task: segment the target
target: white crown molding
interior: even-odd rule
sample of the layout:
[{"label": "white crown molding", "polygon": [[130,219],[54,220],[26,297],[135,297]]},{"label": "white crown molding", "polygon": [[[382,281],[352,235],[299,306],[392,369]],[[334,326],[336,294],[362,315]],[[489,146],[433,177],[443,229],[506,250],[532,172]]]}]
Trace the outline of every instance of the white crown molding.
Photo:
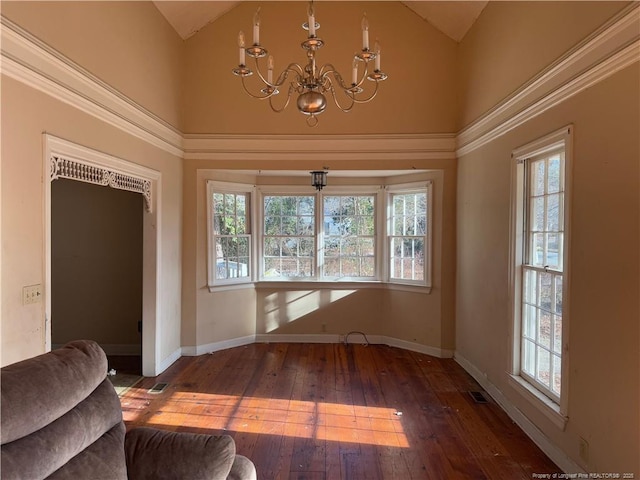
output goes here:
[{"label": "white crown molding", "polygon": [[637,26],[640,19],[640,3],[633,2],[610,21],[484,116],[456,134],[373,135],[243,135],[183,134],[5,17],[0,16],[1,50],[0,72],[70,105],[180,158],[198,160],[298,160],[302,157],[311,160],[405,160],[456,159],[492,141],[607,77],[640,60],[640,42]]},{"label": "white crown molding", "polygon": [[177,130],[87,71],[5,17],[1,15],[0,28],[1,60],[0,73],[8,76],[74,107],[174,155],[182,157],[182,134]]},{"label": "white crown molding", "polygon": [[321,160],[330,159],[334,161],[368,159],[366,160],[443,159],[455,159],[455,134],[408,134],[386,135],[235,135],[185,134],[184,139],[185,159],[206,160],[298,160],[302,157],[306,160]]},{"label": "white crown molding", "polygon": [[640,4],[635,2],[623,10],[609,22],[595,32],[511,96],[499,104],[484,116],[459,132],[457,136],[457,157],[463,156],[492,141],[591,86],[605,79],[624,68],[640,60],[640,43],[638,29],[640,18]]}]

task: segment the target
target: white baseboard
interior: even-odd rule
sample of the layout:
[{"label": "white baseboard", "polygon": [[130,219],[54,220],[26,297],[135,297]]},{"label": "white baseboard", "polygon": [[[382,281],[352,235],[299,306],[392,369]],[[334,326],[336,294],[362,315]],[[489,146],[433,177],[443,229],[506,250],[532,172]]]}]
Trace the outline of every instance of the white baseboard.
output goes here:
[{"label": "white baseboard", "polygon": [[[345,334],[256,334],[255,342],[266,343],[344,343]],[[417,352],[440,358],[449,358],[453,357],[453,351],[425,345],[382,335],[371,335],[367,334],[366,338],[370,344],[382,344]],[[357,332],[353,332],[349,334],[349,343],[365,343],[364,337]]]},{"label": "white baseboard", "polygon": [[339,334],[257,334],[255,341],[258,343],[339,343],[342,341]]},{"label": "white baseboard", "polygon": [[256,335],[247,335],[249,336],[239,337],[232,339],[202,345],[182,347],[182,355],[187,356],[197,356],[225,349],[251,344],[256,342]]},{"label": "white baseboard", "polygon": [[576,463],[563,451],[556,445],[520,410],[491,382],[488,379],[478,368],[463,356],[456,352],[454,356],[455,361],[480,384],[483,388],[507,414],[544,453],[565,473],[585,473],[583,468]]},{"label": "white baseboard", "polygon": [[159,372],[163,372],[179,359],[182,355],[182,348],[178,348],[172,353],[167,357],[161,361],[158,370]]},{"label": "white baseboard", "polygon": [[424,354],[440,358],[452,358],[454,355],[454,351],[452,350],[435,347],[390,337],[383,336],[381,337],[383,341],[380,342],[391,346]]}]

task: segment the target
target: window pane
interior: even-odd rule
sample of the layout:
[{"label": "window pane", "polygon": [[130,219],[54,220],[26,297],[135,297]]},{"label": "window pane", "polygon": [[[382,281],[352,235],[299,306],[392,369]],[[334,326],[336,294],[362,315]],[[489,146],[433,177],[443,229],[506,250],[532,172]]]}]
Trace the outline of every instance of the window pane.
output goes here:
[{"label": "window pane", "polygon": [[535,304],[537,297],[537,275],[535,271],[525,270],[524,283],[523,289],[524,293],[523,301],[530,304]]},{"label": "window pane", "polygon": [[305,238],[301,238],[298,245],[299,251],[299,256],[311,257],[314,255],[315,243],[313,239]]},{"label": "window pane", "polygon": [[561,375],[562,361],[560,355],[552,355],[553,367],[553,380],[551,386],[552,391],[559,396],[561,392]]},{"label": "window pane", "polygon": [[539,273],[540,283],[540,293],[538,302],[538,306],[547,311],[551,312],[552,298],[552,275],[548,273]]},{"label": "window pane", "polygon": [[361,264],[361,269],[360,276],[365,277],[375,277],[375,259],[371,257],[367,258],[360,258]]},{"label": "window pane", "polygon": [[539,381],[544,385],[548,387],[550,386],[550,380],[551,356],[550,352],[538,346],[536,349],[537,358],[536,369],[536,374],[535,378]]},{"label": "window pane", "polygon": [[538,232],[544,231],[545,219],[545,197],[532,198],[531,227],[531,231]]},{"label": "window pane", "polygon": [[360,238],[358,242],[358,247],[359,255],[365,257],[372,257],[375,255],[374,242],[373,238]]},{"label": "window pane", "polygon": [[534,306],[530,305],[526,305],[523,310],[523,329],[522,334],[527,338],[532,340],[536,340],[536,336],[537,314],[538,310]]},{"label": "window pane", "polygon": [[549,349],[551,348],[551,314],[544,311],[540,311],[538,329],[538,340],[539,344]]},{"label": "window pane", "polygon": [[531,259],[531,264],[537,266],[541,267],[545,265],[545,260],[544,256],[545,252],[544,237],[544,233],[536,233],[532,235],[533,239],[532,250],[533,257]]},{"label": "window pane", "polygon": [[264,267],[265,271],[264,276],[267,277],[280,277],[280,258],[264,258]]},{"label": "window pane", "polygon": [[340,276],[340,260],[337,258],[326,258],[325,256],[324,275],[327,276],[336,277]]},{"label": "window pane", "polygon": [[547,234],[547,245],[546,266],[557,270],[561,270],[562,263],[561,254],[561,234]]},{"label": "window pane", "polygon": [[533,163],[532,168],[532,195],[537,196],[545,194],[545,160],[541,160]]},{"label": "window pane", "polygon": [[310,236],[314,235],[314,224],[315,222],[313,217],[303,216],[298,219],[297,234],[303,236]]},{"label": "window pane", "polygon": [[559,275],[555,275],[555,313],[562,315],[562,309],[563,287],[563,277]]},{"label": "window pane", "polygon": [[287,217],[282,217],[281,222],[282,222],[281,233],[283,235],[295,235],[297,232],[297,222],[298,218],[293,216],[285,216]]},{"label": "window pane", "polygon": [[524,339],[522,346],[523,354],[521,367],[523,371],[531,376],[535,376],[535,344],[531,341]]},{"label": "window pane", "polygon": [[298,213],[301,215],[309,215],[313,216],[315,212],[314,211],[314,206],[315,198],[307,196],[302,196],[304,197],[299,197],[298,202]]},{"label": "window pane", "polygon": [[561,179],[560,180],[561,172],[561,165],[560,154],[557,154],[549,159],[548,170],[548,187],[547,189],[548,193],[555,193],[560,191]]},{"label": "window pane", "polygon": [[562,317],[554,314],[554,331],[553,350],[555,353],[562,354]]},{"label": "window pane", "polygon": [[560,196],[561,195],[555,194],[546,197],[547,201],[547,218],[546,231],[552,232],[556,232],[560,230],[559,216]]},{"label": "window pane", "polygon": [[314,275],[313,268],[313,261],[314,260],[310,259],[303,258],[298,260],[298,271],[293,275],[296,276],[311,277]]}]

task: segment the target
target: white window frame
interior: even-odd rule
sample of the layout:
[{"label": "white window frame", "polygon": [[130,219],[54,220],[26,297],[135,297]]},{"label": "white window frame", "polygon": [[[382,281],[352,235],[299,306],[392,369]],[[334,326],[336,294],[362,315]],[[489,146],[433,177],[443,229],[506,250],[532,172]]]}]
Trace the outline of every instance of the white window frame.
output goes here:
[{"label": "white window frame", "polygon": [[[254,250],[255,238],[254,227],[255,223],[254,218],[254,208],[255,198],[254,189],[252,185],[211,180],[207,180],[206,184],[207,200],[207,225],[208,259],[207,265],[208,287],[211,288],[248,284],[252,284],[254,280]],[[248,276],[235,278],[223,279],[216,278],[217,257],[216,254],[216,236],[214,232],[213,213],[213,195],[216,193],[244,194],[248,196],[249,202],[249,207],[248,211],[250,218],[247,225],[249,232],[249,259],[247,267],[249,269]]]},{"label": "white window frame", "polygon": [[[365,190],[357,191],[351,188],[347,191],[325,190],[320,196],[320,200],[321,204],[318,205],[319,220],[318,251],[318,264],[321,281],[343,281],[364,282],[379,281],[381,277],[380,272],[380,260],[381,256],[380,239],[381,238],[380,231],[379,212],[382,207],[381,202],[382,199],[379,193],[380,189],[376,191],[371,190],[367,191]],[[325,238],[326,233],[324,227],[324,201],[325,197],[339,197],[342,196],[370,196],[374,198],[374,231],[373,235],[374,245],[374,269],[373,276],[367,277],[331,276],[325,274],[325,251],[326,247]]]},{"label": "white window frame", "polygon": [[[568,417],[568,398],[570,298],[570,227],[571,187],[573,150],[572,146],[573,126],[570,125],[516,149],[512,153],[511,198],[509,294],[512,319],[510,384],[559,428],[564,430]],[[541,389],[524,374],[521,369],[522,321],[523,297],[522,299],[523,264],[525,259],[526,207],[528,203],[525,196],[528,188],[525,183],[527,179],[528,160],[538,158],[559,149],[564,150],[564,174],[563,263],[562,274],[563,280],[561,393],[559,398]]]},{"label": "white window frame", "polygon": [[[390,284],[425,287],[430,288],[432,287],[433,215],[433,180],[395,185],[386,187],[386,215],[385,230],[386,240],[384,260],[385,260],[385,280]],[[424,237],[425,252],[423,280],[415,280],[391,278],[391,251],[393,211],[393,204],[392,199],[393,195],[411,194],[415,193],[426,193],[427,208],[426,215],[426,231]]]},{"label": "white window frame", "polygon": [[[382,277],[381,270],[381,262],[383,251],[380,240],[383,236],[381,230],[380,214],[384,210],[382,190],[380,186],[374,186],[325,187],[322,191],[310,193],[307,186],[262,186],[256,188],[257,201],[255,202],[254,215],[258,227],[254,234],[254,241],[256,245],[257,281],[267,283],[275,283],[279,282],[292,283],[331,283],[340,282],[363,283],[379,283]],[[376,224],[375,237],[375,277],[323,277],[323,263],[324,219],[323,202],[325,196],[340,196],[343,195],[375,195],[375,220]],[[314,266],[314,275],[309,277],[265,277],[264,266],[262,260],[264,252],[264,215],[263,208],[265,196],[272,196],[274,195],[284,195],[315,196],[315,228],[316,250]]]}]

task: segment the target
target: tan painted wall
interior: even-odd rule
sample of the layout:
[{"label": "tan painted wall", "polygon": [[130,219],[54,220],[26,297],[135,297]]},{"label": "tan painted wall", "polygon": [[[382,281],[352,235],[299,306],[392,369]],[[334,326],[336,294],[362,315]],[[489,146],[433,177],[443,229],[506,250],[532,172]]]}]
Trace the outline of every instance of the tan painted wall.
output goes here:
[{"label": "tan painted wall", "polygon": [[[240,173],[230,174],[215,170],[233,168],[251,170],[266,169],[264,161],[226,162],[222,161],[186,160],[185,164],[184,187],[184,224],[182,337],[184,346],[200,346],[257,333],[300,334],[345,334],[352,330],[359,330],[369,334],[384,335],[427,346],[450,351],[454,349],[455,227],[455,162],[451,160],[393,161],[364,162],[360,161],[341,161],[338,168],[348,170],[372,168],[384,169],[433,169],[442,171],[435,181],[434,204],[434,231],[442,231],[442,236],[434,235],[433,289],[430,294],[378,289],[349,290],[323,289],[300,290],[265,286],[255,289],[209,292],[207,280],[206,179],[213,179],[261,184],[309,184],[308,177],[255,176]],[[372,184],[372,173],[363,171],[363,178],[339,178],[339,171],[331,170],[330,179],[332,185],[367,184]],[[390,184],[425,179],[425,173],[376,180]],[[290,162],[269,161],[268,169],[291,169]],[[314,168],[311,162],[297,161],[294,168],[308,171]]]},{"label": "tan painted wall", "polygon": [[[331,100],[317,127],[311,129],[306,125],[304,116],[297,111],[294,98],[286,111],[278,116],[274,115],[266,102],[251,99],[243,90],[240,79],[230,71],[238,65],[237,35],[243,29],[248,44],[252,41],[251,24],[258,2],[244,2],[187,40],[183,112],[185,133],[300,134],[447,133],[455,131],[456,119],[455,65],[456,43],[431,26],[399,2],[336,2],[316,4],[316,19],[322,26],[316,33],[326,42],[317,55],[318,65],[331,62],[350,82],[352,55],[361,48],[362,37],[360,26],[362,14],[366,11],[370,24],[370,45],[378,38],[382,49],[382,68],[390,78],[381,84],[378,95],[373,103],[357,106],[348,114],[338,112]],[[307,2],[259,2],[261,9],[261,43],[274,56],[277,72],[291,62],[305,62],[306,56],[299,44],[307,37],[300,26],[306,19]],[[276,98],[278,106],[284,101],[286,89]]]},{"label": "tan painted wall", "polygon": [[144,200],[141,194],[59,178],[51,184],[51,213],[52,335],[52,345],[61,345],[76,339],[91,339],[97,341],[108,353],[140,353],[141,335],[138,331],[138,322],[142,320],[143,222]]},{"label": "tan painted wall", "polygon": [[459,45],[458,62],[459,128],[464,127],[481,116],[529,81],[625,6],[629,2],[589,1],[551,1],[547,2],[533,1],[490,1],[480,16]]},{"label": "tan painted wall", "polygon": [[1,13],[102,80],[176,128],[181,128],[180,107],[180,94],[182,87],[182,59],[184,43],[152,3],[135,1],[76,1],[60,2],[2,1]]},{"label": "tan painted wall", "polygon": [[158,265],[162,279],[158,294],[158,302],[162,313],[158,321],[163,335],[158,341],[160,361],[166,358],[180,347],[181,269],[182,163],[180,159],[139,140],[50,97],[3,76],[1,84],[2,108],[1,152],[2,164],[2,316],[1,325],[2,365],[7,364],[44,352],[44,303],[22,306],[22,286],[44,283],[43,191],[43,131],[68,140],[162,172],[161,187],[162,192]]},{"label": "tan painted wall", "polygon": [[[458,208],[458,264],[456,338],[456,351],[474,365],[557,446],[588,472],[639,472],[640,430],[640,384],[639,318],[640,264],[640,173],[639,64],[635,65],[592,87],[486,146],[459,159]],[[508,255],[510,192],[510,156],[512,150],[570,123],[575,124],[570,259],[570,308],[568,412],[569,420],[564,433],[555,427],[513,389],[507,379],[509,367]],[[581,461],[579,454],[579,437],[589,442],[589,462]]]}]

